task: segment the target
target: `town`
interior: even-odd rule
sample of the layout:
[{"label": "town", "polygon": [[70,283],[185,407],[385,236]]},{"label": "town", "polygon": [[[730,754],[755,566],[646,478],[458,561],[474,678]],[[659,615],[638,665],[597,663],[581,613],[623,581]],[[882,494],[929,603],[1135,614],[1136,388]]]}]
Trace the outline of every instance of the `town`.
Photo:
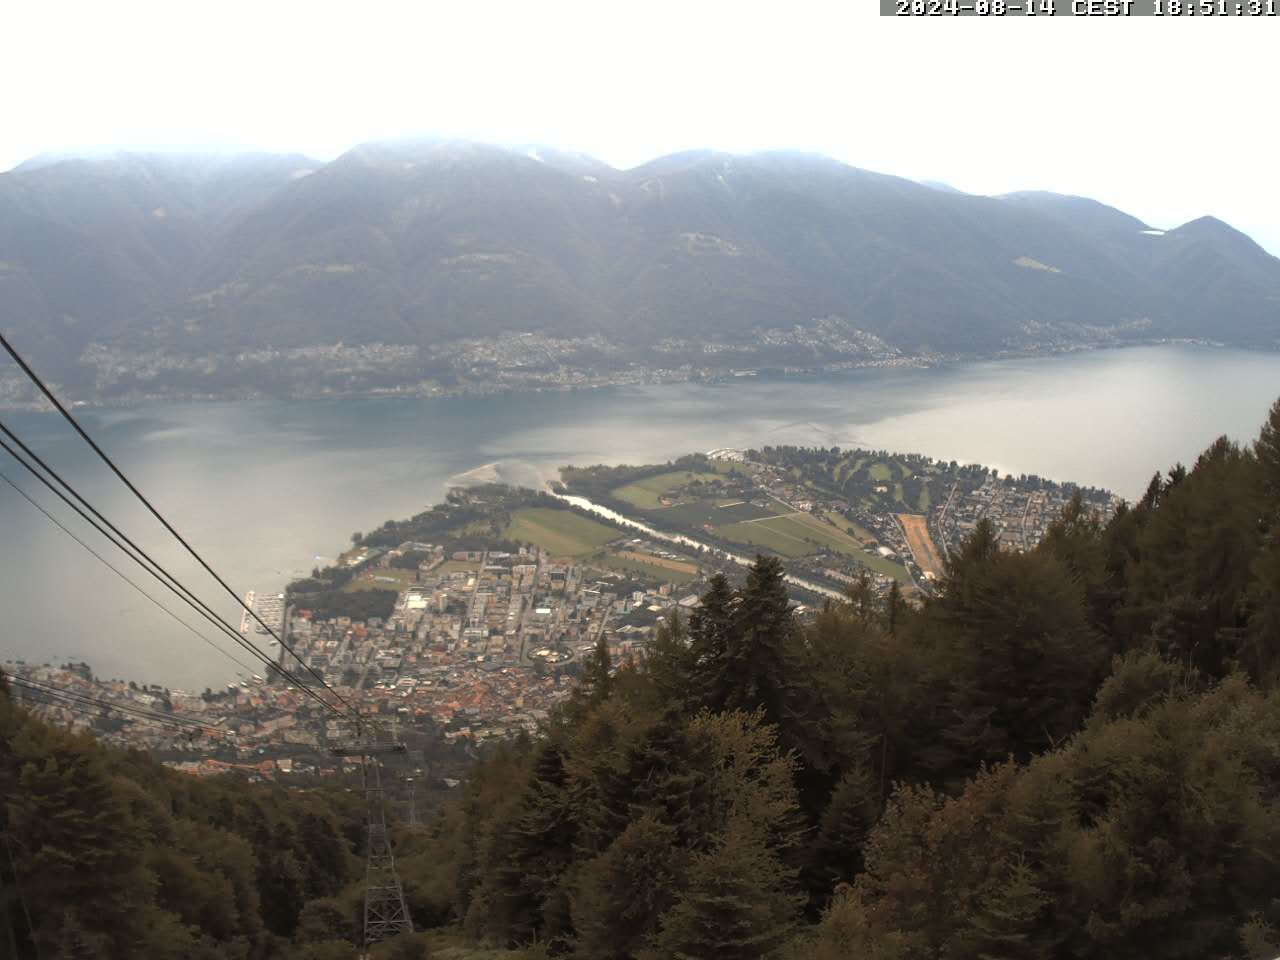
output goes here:
[{"label": "town", "polygon": [[[393,521],[353,542],[333,565],[279,591],[249,591],[239,632],[270,653],[276,667],[249,668],[222,689],[197,693],[94,677],[88,665],[3,664],[6,674],[84,697],[79,703],[42,696],[34,686],[18,692],[47,715],[125,746],[148,749],[175,768],[200,776],[233,771],[269,779],[340,774],[344,766],[328,749],[344,734],[303,686],[319,676],[360,713],[393,725],[422,752],[423,762],[445,772],[491,742],[534,733],[573,691],[583,658],[603,637],[614,665],[641,661],[660,626],[695,613],[709,578],[718,571],[734,578],[758,551],[783,557],[799,616],[862,585],[882,598],[896,581],[908,602],[921,602],[945,571],[945,559],[984,518],[991,521],[1002,550],[1031,550],[1077,491],[1096,515],[1106,517],[1119,502],[1113,495],[1029,477],[1000,477],[986,468],[889,453],[776,447],[756,451],[718,450],[657,466],[565,468],[555,494],[488,484],[451,490],[445,502],[407,521]],[[137,711],[181,716],[197,724],[176,730]]]}]

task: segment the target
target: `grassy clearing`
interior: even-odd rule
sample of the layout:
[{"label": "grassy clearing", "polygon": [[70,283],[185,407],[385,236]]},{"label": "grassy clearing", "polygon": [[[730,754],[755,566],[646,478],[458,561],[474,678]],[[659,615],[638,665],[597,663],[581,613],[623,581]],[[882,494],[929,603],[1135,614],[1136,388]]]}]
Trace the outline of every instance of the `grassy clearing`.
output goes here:
[{"label": "grassy clearing", "polygon": [[854,558],[875,572],[904,581],[909,579],[903,566],[862,548],[854,538],[817,518],[804,513],[751,523],[737,524],[716,530],[718,534],[732,541],[769,549],[785,556],[793,558],[809,555],[825,549]]},{"label": "grassy clearing", "polygon": [[705,525],[715,526],[770,516],[777,512],[759,508],[748,502],[740,502],[728,501],[729,506],[718,506],[712,501],[706,500],[683,504],[655,511],[655,519],[659,520],[666,526],[701,527]]},{"label": "grassy clearing", "polygon": [[775,525],[783,523],[787,518],[778,518],[771,520],[730,524],[716,529],[716,534],[730,541],[752,547],[762,548],[792,558],[801,557],[815,552],[815,548],[803,539],[803,532],[798,536],[795,530],[775,529]]},{"label": "grassy clearing", "polygon": [[924,484],[917,499],[917,507],[922,513],[926,513],[931,508],[932,500],[929,484]]},{"label": "grassy clearing", "polygon": [[620,550],[615,553],[621,558],[649,564],[670,570],[692,574],[696,574],[699,565],[691,561],[671,559],[655,556],[650,554],[632,551]]},{"label": "grassy clearing", "polygon": [[875,535],[864,527],[834,511],[827,511],[824,516],[828,522],[836,526],[839,530],[844,531],[848,528],[852,528],[854,537],[861,539],[876,539]]},{"label": "grassy clearing", "polygon": [[656,509],[660,507],[659,496],[676,487],[684,485],[695,479],[703,481],[720,479],[721,475],[717,472],[687,471],[670,471],[626,484],[613,490],[612,495],[641,509]]},{"label": "grassy clearing", "polygon": [[889,480],[892,475],[892,469],[890,465],[882,462],[878,462],[871,465],[869,469],[869,473],[872,479],[878,482],[882,483]]},{"label": "grassy clearing", "polygon": [[343,592],[353,592],[367,590],[403,590],[417,581],[416,572],[397,568],[373,569],[371,578],[359,577],[353,579],[343,586]]},{"label": "grassy clearing", "polygon": [[841,529],[837,529],[812,516],[805,515],[789,518],[807,527],[812,538],[821,542],[830,549],[856,559],[874,571],[906,582],[909,578],[904,567],[873,552],[865,550],[854,538],[850,537]]},{"label": "grassy clearing", "polygon": [[607,543],[623,535],[617,530],[569,511],[540,507],[517,509],[505,532],[505,538],[512,541],[532,543],[556,556],[582,557],[594,552]]},{"label": "grassy clearing", "polygon": [[867,463],[868,457],[853,457],[843,459],[837,467],[835,476],[838,483],[842,485],[847,478],[861,469]]},{"label": "grassy clearing", "polygon": [[687,571],[670,568],[660,565],[662,560],[645,561],[634,559],[634,555],[625,555],[601,551],[588,558],[588,562],[594,566],[638,576],[647,581],[680,585],[687,584],[695,579],[695,574]]},{"label": "grassy clearing", "polygon": [[901,483],[894,483],[893,494],[895,501],[901,504],[905,504],[903,484]]},{"label": "grassy clearing", "polygon": [[477,571],[481,564],[477,561],[447,560],[439,566],[434,569],[431,573],[442,575],[463,571],[472,572]]}]

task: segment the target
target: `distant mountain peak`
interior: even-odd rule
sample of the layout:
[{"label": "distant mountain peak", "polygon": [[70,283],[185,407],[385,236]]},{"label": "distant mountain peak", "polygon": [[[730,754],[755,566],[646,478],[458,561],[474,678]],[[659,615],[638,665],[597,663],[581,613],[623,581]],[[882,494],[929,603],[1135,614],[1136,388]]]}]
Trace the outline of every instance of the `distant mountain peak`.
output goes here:
[{"label": "distant mountain peak", "polygon": [[[1164,237],[1174,242],[1181,241],[1190,242],[1232,258],[1238,262],[1253,264],[1266,273],[1280,266],[1280,259],[1269,253],[1250,237],[1219,218],[1207,215],[1187,222],[1165,233]],[[1262,278],[1261,283],[1273,285],[1280,292],[1280,280],[1272,281]],[[1276,321],[1280,327],[1280,315]]]}]

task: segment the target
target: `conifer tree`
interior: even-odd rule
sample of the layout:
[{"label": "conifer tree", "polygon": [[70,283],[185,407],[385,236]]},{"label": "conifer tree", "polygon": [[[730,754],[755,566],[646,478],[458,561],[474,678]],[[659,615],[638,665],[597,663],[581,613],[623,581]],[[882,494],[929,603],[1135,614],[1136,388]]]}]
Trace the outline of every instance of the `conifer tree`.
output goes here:
[{"label": "conifer tree", "polygon": [[876,618],[878,612],[870,574],[866,569],[860,571],[854,583],[848,586],[846,590],[846,598],[854,616],[863,623],[869,623]]},{"label": "conifer tree", "polygon": [[669,622],[659,625],[644,664],[644,676],[653,686],[660,709],[672,709],[683,712],[702,704],[694,685],[695,655],[687,629],[678,612],[674,611]]},{"label": "conifer tree", "polygon": [[808,871],[811,883],[824,901],[838,884],[852,881],[862,869],[862,849],[868,834],[881,812],[880,789],[876,772],[865,761],[854,765],[842,775],[822,816],[812,849]]},{"label": "conifer tree", "polygon": [[591,656],[587,661],[581,684],[588,704],[594,705],[608,698],[611,689],[612,679],[611,675],[612,663],[607,640],[602,631],[597,640]]},{"label": "conifer tree", "polygon": [[732,586],[724,575],[717,573],[711,579],[707,590],[700,599],[700,604],[691,616],[689,626],[690,648],[693,670],[694,689],[699,703],[712,710],[724,710],[739,678],[733,676],[731,658],[739,648],[734,613],[737,602]]},{"label": "conifer tree", "polygon": [[733,626],[722,675],[722,709],[752,711],[761,708],[768,723],[780,724],[784,718],[788,669],[788,648],[795,637],[795,626],[781,562],[777,558],[758,555],[748,574],[733,611]]},{"label": "conifer tree", "polygon": [[955,782],[974,772],[982,762],[1000,762],[1010,754],[1023,759],[1071,733],[1087,713],[1093,693],[1104,672],[1109,653],[1087,620],[1081,586],[1059,560],[1047,551],[1018,555],[998,552],[990,526],[980,522],[974,536],[952,560],[938,595],[926,603],[920,623],[936,653],[933,665],[944,687],[941,740],[950,747],[950,755],[936,772],[945,782]]},{"label": "conifer tree", "polygon": [[1244,640],[1238,652],[1239,664],[1264,687],[1273,689],[1280,684],[1280,521],[1272,529],[1266,542],[1255,557],[1252,570],[1252,581],[1248,590],[1251,613]]},{"label": "conifer tree", "polygon": [[1274,516],[1280,513],[1280,398],[1270,408],[1268,416],[1254,445],[1254,453],[1260,467],[1264,489]]},{"label": "conifer tree", "polygon": [[896,578],[892,580],[885,604],[885,616],[886,630],[890,636],[896,635],[898,626],[906,611],[906,604],[902,597],[898,580]]},{"label": "conifer tree", "polygon": [[468,926],[472,931],[510,943],[521,943],[546,932],[549,925],[558,933],[561,926],[567,926],[567,900],[562,885],[563,875],[571,861],[577,829],[577,813],[566,788],[567,784],[563,746],[550,740],[538,746],[524,788],[503,811],[483,849],[480,860],[481,880],[468,914]]},{"label": "conifer tree", "polygon": [[757,832],[741,820],[734,820],[714,849],[694,856],[689,867],[688,879],[675,904],[662,915],[660,929],[653,938],[654,950],[642,955],[665,960],[758,960],[771,954],[787,940],[798,920],[799,897],[791,892],[787,870],[759,839]]},{"label": "conifer tree", "polygon": [[1218,439],[1197,459],[1194,469],[1166,488],[1136,538],[1137,561],[1130,566],[1124,606],[1120,612],[1139,641],[1153,635],[1169,658],[1190,663],[1211,676],[1224,677],[1238,659],[1247,620],[1247,595],[1252,567],[1261,544],[1260,512],[1261,506],[1257,464],[1252,455],[1225,438]]},{"label": "conifer tree", "polygon": [[679,884],[683,882],[685,851],[677,843],[676,830],[658,819],[653,813],[645,813],[629,825],[602,854],[586,862],[578,873],[573,898],[573,916],[576,935],[575,954],[587,960],[628,960],[641,950],[658,925],[660,916],[672,906]]}]

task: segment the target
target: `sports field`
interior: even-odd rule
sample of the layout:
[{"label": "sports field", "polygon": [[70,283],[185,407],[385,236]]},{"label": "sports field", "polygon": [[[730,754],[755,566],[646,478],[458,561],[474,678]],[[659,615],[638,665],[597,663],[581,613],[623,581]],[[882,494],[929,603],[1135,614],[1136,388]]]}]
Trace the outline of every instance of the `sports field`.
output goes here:
[{"label": "sports field", "polygon": [[569,511],[540,507],[531,507],[516,510],[505,532],[505,539],[523,543],[532,543],[556,556],[581,557],[592,553],[607,543],[622,536],[620,531]]}]

